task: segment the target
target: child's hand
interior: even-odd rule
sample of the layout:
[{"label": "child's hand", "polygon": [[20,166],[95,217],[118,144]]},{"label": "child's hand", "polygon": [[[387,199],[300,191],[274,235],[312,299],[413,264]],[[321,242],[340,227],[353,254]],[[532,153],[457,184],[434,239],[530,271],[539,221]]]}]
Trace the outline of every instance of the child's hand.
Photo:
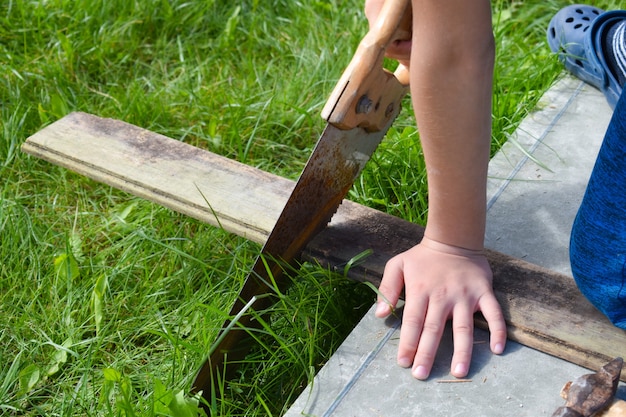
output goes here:
[{"label": "child's hand", "polygon": [[490,346],[494,353],[499,354],[503,352],[506,341],[506,327],[501,310],[492,290],[492,273],[485,256],[481,253],[443,244],[424,237],[421,243],[409,250],[393,258],[387,263],[380,289],[381,294],[376,312],[376,317],[386,317],[395,306],[403,289],[405,290],[405,301],[397,360],[400,366],[411,367],[413,376],[418,379],[425,379],[429,376],[447,319],[452,319],[454,350],[451,366],[451,374],[460,378],[468,374],[473,346],[473,313],[481,310],[488,323],[491,336]]},{"label": "child's hand", "polygon": [[[396,40],[389,45],[386,50],[386,56],[399,62],[408,68],[410,63],[411,45],[412,44],[411,39],[404,39],[402,40]],[[371,29],[376,21],[385,0],[365,0],[365,14],[368,20]]]}]

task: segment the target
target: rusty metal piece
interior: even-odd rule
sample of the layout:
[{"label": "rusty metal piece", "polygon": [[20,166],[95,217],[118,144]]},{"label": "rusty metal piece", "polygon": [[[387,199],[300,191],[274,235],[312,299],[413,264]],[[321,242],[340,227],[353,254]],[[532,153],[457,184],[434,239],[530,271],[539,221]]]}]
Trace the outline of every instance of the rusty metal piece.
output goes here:
[{"label": "rusty metal piece", "polygon": [[598,372],[581,376],[570,382],[565,385],[561,392],[561,396],[566,399],[566,404],[555,411],[552,417],[591,417],[596,415],[603,410],[611,403],[616,392],[623,363],[623,359],[619,357],[614,359],[601,368]]},{"label": "rusty metal piece", "polygon": [[304,169],[290,197],[231,310],[229,315],[237,318],[225,322],[218,340],[209,353],[209,357],[200,370],[191,389],[195,392],[201,391],[208,401],[215,393],[212,388],[220,385],[218,380],[229,380],[234,378],[237,364],[243,360],[251,347],[251,333],[262,327],[263,311],[269,308],[276,300],[275,293],[283,290],[288,282],[284,274],[285,264],[293,263],[309,241],[328,223],[357,177],[391,125],[391,121],[379,132],[367,132],[363,129],[341,130],[331,125],[327,126]]},{"label": "rusty metal piece", "polygon": [[[323,116],[329,123],[319,140],[300,177],[229,314],[234,319],[225,321],[217,340],[212,347],[193,384],[192,392],[200,392],[208,402],[219,395],[214,389],[224,385],[219,381],[230,380],[235,374],[237,365],[244,359],[250,348],[257,330],[262,329],[267,310],[276,300],[276,292],[282,292],[289,282],[284,275],[285,266],[294,264],[308,242],[326,226],[365,165],[400,111],[400,102],[408,91],[406,71],[401,68],[393,74],[381,68],[385,49],[397,34],[409,4],[408,0],[386,1],[376,26],[362,41],[351,63],[333,92],[325,107],[336,111],[331,120]],[[353,95],[359,91],[360,102],[354,106]],[[350,122],[345,120],[358,112],[360,116]],[[349,104],[350,112],[339,111]]]}]

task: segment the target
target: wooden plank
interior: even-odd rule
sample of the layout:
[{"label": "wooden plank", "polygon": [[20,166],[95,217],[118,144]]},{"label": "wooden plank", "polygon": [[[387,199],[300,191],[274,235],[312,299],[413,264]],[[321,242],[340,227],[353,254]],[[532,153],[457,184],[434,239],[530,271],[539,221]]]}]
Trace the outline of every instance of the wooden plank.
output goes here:
[{"label": "wooden plank", "polygon": [[260,243],[264,242],[288,198],[294,183],[288,180],[245,165],[135,126],[115,120],[102,118],[83,113],[72,113],[30,137],[22,146],[23,151],[96,180],[133,194]]},{"label": "wooden plank", "polygon": [[[32,136],[22,145],[24,151],[84,175],[260,243],[264,242],[293,188],[293,182],[123,122],[74,112]],[[487,251],[494,274],[494,289],[506,317],[510,338],[528,346],[594,370],[598,369],[616,356],[626,356],[626,331],[616,328],[581,295],[571,278],[494,251]],[[302,258],[342,271],[352,258],[367,251],[371,254],[349,268],[349,278],[379,284],[386,261],[391,257],[411,247],[419,241],[423,233],[423,227],[345,200],[330,225],[308,245]],[[485,328],[484,320],[477,314],[476,324]],[[626,369],[622,374],[622,380],[626,381]]]}]

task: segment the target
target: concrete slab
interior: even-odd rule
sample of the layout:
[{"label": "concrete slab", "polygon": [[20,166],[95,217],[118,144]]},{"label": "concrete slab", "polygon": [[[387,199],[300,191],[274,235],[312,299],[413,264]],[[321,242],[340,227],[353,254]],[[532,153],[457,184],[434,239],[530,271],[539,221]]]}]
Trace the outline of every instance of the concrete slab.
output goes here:
[{"label": "concrete slab", "polygon": [[578,209],[612,112],[603,95],[597,90],[571,77],[567,77],[556,84],[545,94],[539,105],[541,109],[525,119],[515,133],[490,162],[488,188],[488,214],[485,246],[570,276],[568,245],[572,222]]},{"label": "concrete slab", "polygon": [[[487,331],[476,330],[472,368],[467,380],[458,381],[448,373],[453,347],[450,329],[446,331],[429,381],[419,381],[412,378],[410,371],[397,366],[395,358],[399,336],[399,319],[381,320],[374,318],[373,307],[287,413],[286,416],[445,416],[548,416],[563,403],[558,394],[564,383],[589,370],[510,341],[503,356],[490,354]],[[491,162],[489,174],[487,246],[566,274],[570,274],[567,253],[570,226],[582,196],[611,113],[602,94],[571,77],[567,77],[555,85],[543,98],[539,110],[524,121],[513,138]],[[626,386],[620,384],[618,398],[626,399]]]},{"label": "concrete slab", "polygon": [[574,377],[588,372],[573,364],[557,359],[515,343],[509,343],[504,355],[498,356],[490,354],[487,332],[476,330],[472,369],[466,382],[459,382],[449,374],[449,365],[452,355],[451,331],[447,330],[430,378],[423,382],[411,377],[409,370],[398,367],[395,362],[399,331],[399,320],[391,320],[385,323],[375,318],[372,309],[317,376],[313,385],[308,388],[285,415],[290,417],[301,416],[345,417],[382,416],[483,416],[487,417],[518,416],[548,416],[563,403],[558,394],[564,383]]}]

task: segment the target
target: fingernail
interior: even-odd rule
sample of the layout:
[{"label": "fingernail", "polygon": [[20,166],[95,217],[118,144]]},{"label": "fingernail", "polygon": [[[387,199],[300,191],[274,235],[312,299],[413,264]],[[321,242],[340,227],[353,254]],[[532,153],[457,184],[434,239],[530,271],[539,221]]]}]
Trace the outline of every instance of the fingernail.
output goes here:
[{"label": "fingernail", "polygon": [[412,364],[412,363],[411,359],[407,358],[398,358],[397,362],[399,366],[403,367],[404,368],[409,368]]},{"label": "fingernail", "polygon": [[468,371],[467,366],[467,365],[463,363],[458,363],[454,369],[454,375],[457,376],[461,377],[466,375]]},{"label": "fingernail", "polygon": [[375,313],[379,317],[387,314],[388,308],[387,304],[383,302],[378,302]]},{"label": "fingernail", "polygon": [[412,375],[417,379],[418,379],[422,380],[427,378],[428,376],[428,371],[426,367],[421,365],[420,365],[413,370]]},{"label": "fingernail", "polygon": [[504,349],[504,345],[501,343],[497,343],[494,348],[494,352],[495,354],[499,354],[503,353]]}]

